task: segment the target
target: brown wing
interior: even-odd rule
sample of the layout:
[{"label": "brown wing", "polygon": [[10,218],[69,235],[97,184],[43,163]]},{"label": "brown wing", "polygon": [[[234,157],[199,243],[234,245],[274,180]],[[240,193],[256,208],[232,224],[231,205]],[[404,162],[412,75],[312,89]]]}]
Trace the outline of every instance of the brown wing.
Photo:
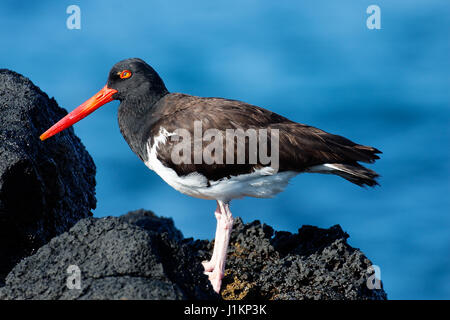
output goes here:
[{"label": "brown wing", "polygon": [[[186,130],[194,137],[194,121],[201,122],[203,132],[209,129],[216,129],[222,133],[226,142],[226,129],[241,129],[245,131],[252,129],[257,131],[261,129],[268,129],[269,140],[266,148],[270,151],[270,135],[275,128],[279,133],[279,171],[291,170],[300,172],[312,166],[327,163],[336,163],[353,164],[359,161],[366,162],[372,162],[379,157],[375,154],[381,152],[377,149],[357,144],[341,136],[331,134],[317,128],[294,122],[268,110],[239,101],[217,98],[203,98],[179,94],[170,94],[159,104],[157,113],[160,118],[151,128],[150,136],[157,136],[161,127],[172,133],[177,129],[182,128]],[[210,180],[214,181],[226,177],[250,172],[265,165],[258,156],[256,163],[251,161],[251,155],[249,146],[250,140],[247,136],[245,140],[245,162],[240,164],[226,164],[227,152],[226,143],[223,144],[222,157],[222,163],[215,163],[211,164],[201,163],[195,164],[194,154],[192,151],[190,163],[176,164],[171,157],[174,146],[180,142],[168,139],[166,143],[158,149],[158,158],[165,165],[174,169],[178,175],[186,175],[193,172],[198,172],[204,175]],[[237,140],[235,140],[233,154],[238,147]],[[204,148],[211,142],[201,141]],[[194,150],[194,139],[191,139],[191,150]],[[257,151],[261,147],[261,143],[257,143]]]}]

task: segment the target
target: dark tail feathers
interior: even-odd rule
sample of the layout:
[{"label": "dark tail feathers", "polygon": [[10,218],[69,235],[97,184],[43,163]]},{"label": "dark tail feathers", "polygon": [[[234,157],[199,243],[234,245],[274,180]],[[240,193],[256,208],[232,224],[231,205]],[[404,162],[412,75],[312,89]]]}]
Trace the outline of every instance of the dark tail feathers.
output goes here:
[{"label": "dark tail feathers", "polygon": [[365,167],[355,162],[350,164],[336,163],[328,163],[311,167],[307,171],[316,173],[320,173],[333,174],[338,175],[347,180],[362,187],[367,186],[373,187],[380,184],[375,180],[380,176],[376,172]]},{"label": "dark tail feathers", "polygon": [[336,163],[334,164],[326,164],[332,169],[331,173],[338,175],[351,182],[360,186],[364,186],[366,185],[372,187],[380,184],[375,180],[380,176],[376,172],[365,167],[357,163],[347,164]]}]

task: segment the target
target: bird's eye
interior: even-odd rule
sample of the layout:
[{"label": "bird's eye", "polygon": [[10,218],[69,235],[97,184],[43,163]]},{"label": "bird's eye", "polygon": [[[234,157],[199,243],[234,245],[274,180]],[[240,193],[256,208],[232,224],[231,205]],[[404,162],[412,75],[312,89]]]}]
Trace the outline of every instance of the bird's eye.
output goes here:
[{"label": "bird's eye", "polygon": [[119,75],[121,79],[125,79],[130,78],[132,74],[131,71],[127,70],[123,70]]}]

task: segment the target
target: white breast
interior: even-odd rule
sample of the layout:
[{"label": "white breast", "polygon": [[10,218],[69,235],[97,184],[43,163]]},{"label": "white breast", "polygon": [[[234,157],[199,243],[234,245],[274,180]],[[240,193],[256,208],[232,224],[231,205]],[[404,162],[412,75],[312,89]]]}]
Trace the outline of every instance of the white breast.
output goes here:
[{"label": "white breast", "polygon": [[168,137],[173,135],[163,128],[161,128],[158,135],[154,140],[153,146],[147,145],[148,159],[145,163],[147,167],[156,172],[164,181],[175,189],[184,194],[195,197],[204,199],[228,201],[247,196],[261,198],[269,198],[284,190],[291,178],[298,174],[297,172],[289,171],[279,173],[270,167],[263,167],[251,173],[234,176],[216,181],[210,181],[209,187],[207,177],[197,173],[192,173],[185,176],[178,176],[174,170],[163,165],[157,158],[157,151],[160,145],[166,143]]}]

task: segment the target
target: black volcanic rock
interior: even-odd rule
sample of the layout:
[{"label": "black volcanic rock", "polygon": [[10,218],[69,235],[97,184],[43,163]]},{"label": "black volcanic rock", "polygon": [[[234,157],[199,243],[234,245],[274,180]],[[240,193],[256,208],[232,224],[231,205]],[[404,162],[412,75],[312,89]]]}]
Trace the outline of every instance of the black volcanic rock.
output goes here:
[{"label": "black volcanic rock", "polygon": [[[349,237],[338,224],[328,229],[323,229],[312,226],[302,226],[296,234],[274,231],[271,227],[256,221],[244,225],[239,217],[235,222],[231,239],[226,274],[223,283],[222,297],[228,299],[299,300],[386,300],[387,296],[383,289],[369,289],[368,282],[369,278],[373,278],[372,262],[359,250],[351,247],[345,240]],[[383,287],[380,280],[379,285]]]},{"label": "black volcanic rock", "polygon": [[[236,219],[230,243],[226,272],[220,297],[214,293],[206,278],[202,273],[201,261],[210,258],[212,243],[205,240],[184,239],[179,231],[175,228],[171,219],[159,218],[149,211],[139,210],[120,217],[110,217],[101,219],[89,218],[81,220],[69,231],[53,239],[34,254],[20,262],[7,277],[6,286],[0,289],[0,299],[237,299],[241,300],[296,299],[387,299],[384,289],[372,289],[367,288],[368,270],[371,263],[360,251],[349,246],[346,241],[348,236],[338,225],[327,229],[305,226],[296,234],[285,232],[275,232],[272,228],[257,221],[245,225],[240,218]],[[71,265],[77,265],[80,270],[81,289],[67,289],[67,268]]]},{"label": "black volcanic rock", "polygon": [[[174,228],[172,220],[158,217],[147,211],[140,210],[118,218],[112,217],[99,219],[93,218],[83,219],[67,232],[53,239],[34,254],[20,262],[7,277],[6,286],[0,289],[0,299],[210,299],[216,296],[202,272],[202,267],[195,259],[195,253],[189,241],[184,243],[180,232]],[[81,289],[69,289],[66,284],[68,276],[67,269],[70,265],[75,265],[79,268]]]},{"label": "black volcanic rock", "polygon": [[54,99],[50,98],[28,79],[12,71],[0,68],[0,286],[4,277],[21,258],[28,255],[57,235],[69,229],[79,220],[90,216],[90,210],[96,206],[95,191],[95,165],[79,139],[74,134],[72,128],[44,142],[40,142],[39,135],[68,112],[59,107]]}]

